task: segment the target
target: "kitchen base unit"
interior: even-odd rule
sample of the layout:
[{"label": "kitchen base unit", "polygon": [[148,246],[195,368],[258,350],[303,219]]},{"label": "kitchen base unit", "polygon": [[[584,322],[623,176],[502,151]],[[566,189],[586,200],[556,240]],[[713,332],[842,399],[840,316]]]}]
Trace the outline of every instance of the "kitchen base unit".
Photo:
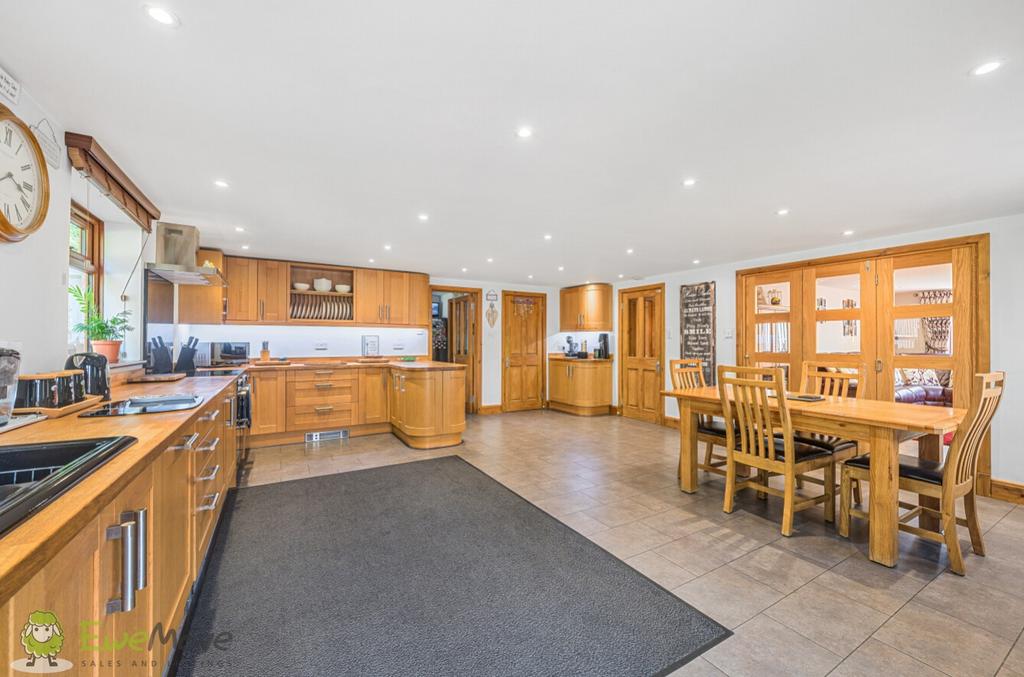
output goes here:
[{"label": "kitchen base unit", "polygon": [[549,386],[548,405],[550,409],[580,416],[592,416],[607,415],[611,413],[612,391],[612,359],[583,359],[569,358],[559,355],[550,355],[549,360]]},{"label": "kitchen base unit", "polygon": [[465,365],[425,361],[368,364],[338,362],[314,362],[268,367],[249,367],[253,393],[253,423],[248,448],[259,448],[310,441],[323,441],[391,432],[413,449],[436,449],[460,444],[465,426]]}]

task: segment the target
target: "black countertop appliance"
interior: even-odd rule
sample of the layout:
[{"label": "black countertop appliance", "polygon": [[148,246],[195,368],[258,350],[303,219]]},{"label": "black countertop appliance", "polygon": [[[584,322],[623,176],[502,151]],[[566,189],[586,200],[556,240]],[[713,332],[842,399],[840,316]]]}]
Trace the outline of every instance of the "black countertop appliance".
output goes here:
[{"label": "black countertop appliance", "polygon": [[109,365],[106,357],[97,353],[80,353],[69,356],[65,364],[65,369],[78,369],[84,371],[86,395],[102,395],[102,401],[109,401],[111,398]]}]

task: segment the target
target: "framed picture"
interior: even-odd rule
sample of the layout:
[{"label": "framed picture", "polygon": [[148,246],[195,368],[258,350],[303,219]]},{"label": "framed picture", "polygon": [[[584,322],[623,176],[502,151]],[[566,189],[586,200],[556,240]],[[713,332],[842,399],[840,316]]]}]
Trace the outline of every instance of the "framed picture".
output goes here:
[{"label": "framed picture", "polygon": [[441,303],[437,301],[433,301],[431,305],[432,305],[432,317],[437,318],[441,317]]}]

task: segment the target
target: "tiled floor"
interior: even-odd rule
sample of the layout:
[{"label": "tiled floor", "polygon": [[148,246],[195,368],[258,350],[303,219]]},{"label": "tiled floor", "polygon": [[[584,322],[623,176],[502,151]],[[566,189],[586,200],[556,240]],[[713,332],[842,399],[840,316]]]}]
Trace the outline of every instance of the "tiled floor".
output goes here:
[{"label": "tiled floor", "polygon": [[[902,534],[899,566],[889,570],[866,559],[866,525],[855,522],[852,540],[840,539],[819,508],[799,513],[792,538],[779,535],[780,499],[761,501],[745,491],[732,515],[721,511],[722,481],[701,472],[702,488],[697,495],[682,494],[675,484],[679,437],[670,429],[616,417],[584,419],[547,411],[471,418],[463,446],[432,452],[411,451],[390,434],[306,447],[298,445],[255,450],[248,483],[252,485],[457,454],[733,630],[735,635],[678,671],[675,675],[1018,675],[1024,676],[1024,509],[982,498],[980,504],[988,557],[966,555],[967,577],[947,573],[945,550],[935,544]],[[971,548],[962,532],[965,554]]]}]

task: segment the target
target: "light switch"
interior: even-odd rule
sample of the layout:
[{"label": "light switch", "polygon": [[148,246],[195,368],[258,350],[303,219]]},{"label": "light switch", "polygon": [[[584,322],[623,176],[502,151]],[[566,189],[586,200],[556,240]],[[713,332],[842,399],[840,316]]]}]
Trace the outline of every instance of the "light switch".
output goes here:
[{"label": "light switch", "polygon": [[732,329],[727,329],[724,336],[727,339],[733,339],[734,337],[734,330]]},{"label": "light switch", "polygon": [[314,350],[319,351],[326,351],[328,348],[328,344],[325,342],[315,342],[314,345]]}]

